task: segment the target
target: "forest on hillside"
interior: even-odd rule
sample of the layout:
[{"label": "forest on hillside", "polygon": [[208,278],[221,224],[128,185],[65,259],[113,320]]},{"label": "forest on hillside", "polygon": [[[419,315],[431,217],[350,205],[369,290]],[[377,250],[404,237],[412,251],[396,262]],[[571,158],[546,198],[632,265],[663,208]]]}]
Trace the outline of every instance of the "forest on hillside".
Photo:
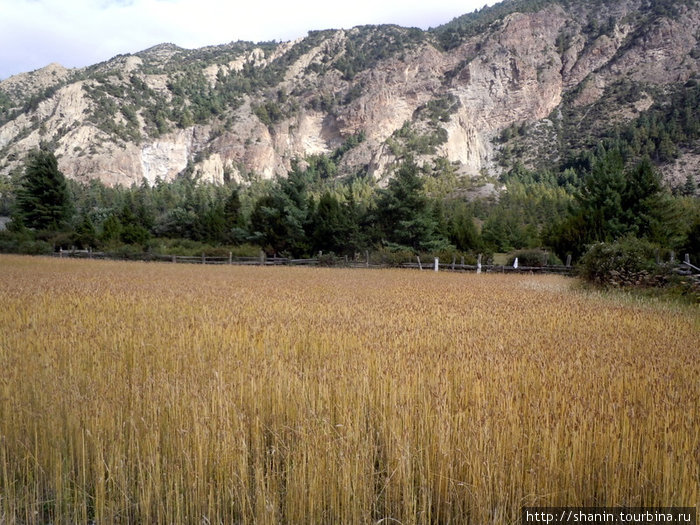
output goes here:
[{"label": "forest on hillside", "polygon": [[470,183],[457,177],[448,162],[436,162],[432,167],[419,166],[410,155],[400,161],[386,188],[365,177],[336,178],[334,161],[344,152],[342,147],[331,156],[315,155],[294,163],[288,177],[270,180],[254,179],[243,185],[232,181],[222,184],[206,183],[186,171],[173,182],[110,187],[93,180],[88,185],[65,179],[52,152],[34,151],[11,191],[3,192],[2,213],[13,216],[7,230],[0,234],[0,250],[8,252],[48,253],[61,248],[145,251],[160,253],[217,253],[230,250],[242,254],[257,254],[261,249],[270,254],[304,257],[320,253],[353,256],[368,250],[392,254],[395,260],[413,258],[414,254],[474,256],[519,250],[548,249],[564,260],[570,255],[577,261],[594,242],[611,242],[631,236],[655,246],[663,253],[690,253],[694,261],[699,257],[700,201],[696,183],[689,177],[684,185],[671,192],[664,184],[649,157],[630,161],[631,149],[619,141],[600,147],[561,173],[529,171],[519,164],[499,178],[502,189],[498,197],[464,199]]}]

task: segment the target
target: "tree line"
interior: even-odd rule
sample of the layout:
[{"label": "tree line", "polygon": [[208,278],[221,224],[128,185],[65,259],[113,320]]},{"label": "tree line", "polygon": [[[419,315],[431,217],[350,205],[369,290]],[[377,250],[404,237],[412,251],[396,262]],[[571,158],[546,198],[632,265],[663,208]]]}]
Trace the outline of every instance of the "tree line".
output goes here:
[{"label": "tree line", "polygon": [[648,158],[627,164],[621,150],[600,148],[589,157],[589,167],[578,172],[571,168],[562,173],[532,172],[518,164],[497,181],[504,187],[498,196],[466,199],[459,190],[458,182],[446,161],[429,168],[418,164],[410,155],[399,161],[385,188],[363,175],[338,179],[333,157],[317,155],[293,163],[288,176],[269,180],[254,179],[244,185],[231,181],[219,184],[202,181],[190,168],[174,180],[110,188],[95,180],[85,184],[66,179],[58,168],[56,157],[49,151],[33,151],[28,157],[23,171],[3,193],[0,206],[13,217],[0,238],[0,251],[45,252],[61,248],[125,249],[155,251],[232,249],[255,254],[261,249],[270,254],[307,258],[320,252],[351,256],[373,250],[406,257],[416,254],[468,256],[540,248],[555,252],[563,261],[570,254],[577,260],[595,242],[610,242],[630,236],[643,239],[664,249],[700,256],[700,208],[695,181],[689,179],[676,196],[669,191]]}]

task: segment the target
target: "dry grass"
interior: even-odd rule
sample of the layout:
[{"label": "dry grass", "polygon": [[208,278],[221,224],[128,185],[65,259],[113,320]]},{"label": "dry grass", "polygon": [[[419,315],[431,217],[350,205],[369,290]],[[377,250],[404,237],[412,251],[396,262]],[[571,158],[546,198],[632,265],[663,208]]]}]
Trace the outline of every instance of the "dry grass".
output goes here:
[{"label": "dry grass", "polygon": [[419,272],[201,266],[56,260],[2,256],[0,270],[0,522],[287,523],[514,523],[522,505],[698,505],[700,494],[700,318],[697,310],[623,302],[572,291],[564,278]]}]

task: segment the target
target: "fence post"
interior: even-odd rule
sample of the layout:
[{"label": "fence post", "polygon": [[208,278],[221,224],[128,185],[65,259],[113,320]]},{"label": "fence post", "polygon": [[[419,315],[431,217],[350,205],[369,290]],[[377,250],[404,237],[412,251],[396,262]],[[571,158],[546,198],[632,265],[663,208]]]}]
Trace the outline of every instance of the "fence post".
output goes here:
[{"label": "fence post", "polygon": [[461,259],[461,266],[463,270],[464,268],[464,257],[462,254]]},{"label": "fence post", "polygon": [[690,257],[689,253],[687,253],[686,252],[684,261],[686,264],[690,264]]},{"label": "fence post", "polygon": [[676,252],[672,251],[670,253],[670,262],[673,263],[675,262],[675,253]]},{"label": "fence post", "polygon": [[457,255],[453,255],[453,258],[451,268],[453,271],[455,270],[456,256]]},{"label": "fence post", "polygon": [[434,259],[434,271],[437,272],[439,271],[439,259],[440,258],[436,257]]},{"label": "fence post", "polygon": [[59,249],[59,257],[62,258],[63,258],[63,249],[61,246]]},{"label": "fence post", "polygon": [[232,253],[233,252],[229,251],[228,264],[231,265],[232,263]]},{"label": "fence post", "polygon": [[172,263],[176,263],[176,255],[172,255]]},{"label": "fence post", "polygon": [[202,253],[202,264],[205,264],[205,253]]},{"label": "fence post", "polygon": [[262,249],[261,251],[260,249],[259,260],[260,265],[265,265],[265,253]]},{"label": "fence post", "polygon": [[420,257],[417,255],[416,257],[417,259],[419,270],[422,270],[422,263],[421,265]]},{"label": "fence post", "polygon": [[572,256],[571,254],[567,254],[566,265],[566,267],[570,267],[571,265]]},{"label": "fence post", "polygon": [[480,274],[482,270],[482,254],[480,253],[477,258],[477,274]]},{"label": "fence post", "polygon": [[370,263],[369,252],[370,251],[366,250],[366,267],[369,267]]}]

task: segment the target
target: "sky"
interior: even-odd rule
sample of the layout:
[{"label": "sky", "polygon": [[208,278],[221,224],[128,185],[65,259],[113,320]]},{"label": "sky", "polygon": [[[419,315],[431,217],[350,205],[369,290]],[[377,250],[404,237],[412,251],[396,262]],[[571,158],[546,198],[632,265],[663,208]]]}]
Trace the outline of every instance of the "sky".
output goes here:
[{"label": "sky", "polygon": [[386,23],[425,29],[443,24],[458,16],[495,3],[489,0],[262,0],[0,0],[0,80],[21,72],[28,72],[56,62],[66,67],[83,67],[107,60],[119,54],[134,53],[160,43],[170,42],[184,48],[195,48],[241,40],[254,41],[288,41],[305,35],[310,30],[349,28],[357,25]]}]

